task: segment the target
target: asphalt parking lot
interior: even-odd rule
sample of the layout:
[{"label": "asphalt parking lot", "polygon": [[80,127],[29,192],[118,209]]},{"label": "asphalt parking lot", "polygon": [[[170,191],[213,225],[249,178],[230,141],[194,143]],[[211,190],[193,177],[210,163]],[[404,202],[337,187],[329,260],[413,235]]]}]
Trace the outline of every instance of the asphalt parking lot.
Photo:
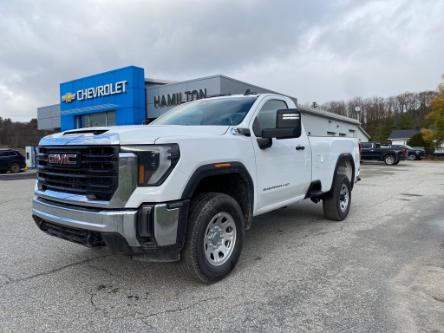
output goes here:
[{"label": "asphalt parking lot", "polygon": [[322,206],[306,201],[254,219],[253,227],[246,235],[246,240],[239,264],[231,276],[216,284],[207,286],[182,277],[176,264],[144,263],[113,255],[106,250],[92,250],[42,234],[31,220],[31,200],[34,181],[30,178],[0,178],[0,331],[46,332],[53,331],[206,331],[214,329],[226,331],[365,332],[444,332],[444,162],[406,161],[392,168],[381,164],[366,164],[362,166],[362,181],[354,188],[350,215],[345,222],[329,222],[323,218]]}]

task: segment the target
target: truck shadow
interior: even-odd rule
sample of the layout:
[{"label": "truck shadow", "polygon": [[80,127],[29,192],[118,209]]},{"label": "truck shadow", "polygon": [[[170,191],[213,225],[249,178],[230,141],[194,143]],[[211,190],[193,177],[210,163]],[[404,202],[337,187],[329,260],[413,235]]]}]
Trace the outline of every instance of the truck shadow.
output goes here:
[{"label": "truck shadow", "polygon": [[[89,300],[94,309],[101,311],[110,317],[126,316],[137,313],[145,315],[159,311],[153,304],[153,298],[161,303],[167,314],[181,308],[185,303],[187,307],[205,303],[209,298],[222,301],[225,297],[233,298],[237,290],[245,290],[254,288],[252,284],[265,284],[271,278],[266,275],[271,262],[286,275],[294,273],[288,265],[284,254],[292,253],[296,256],[301,249],[307,251],[306,244],[317,246],[316,242],[322,243],[322,235],[337,231],[341,224],[324,220],[321,204],[316,205],[308,201],[300,203],[255,218],[251,229],[247,231],[242,254],[237,266],[231,275],[219,282],[211,285],[205,285],[183,275],[178,263],[153,263],[134,261],[127,257],[112,254],[107,250],[97,250],[83,249],[75,253],[77,258],[92,258],[92,260],[85,259],[78,265],[69,267],[60,278],[59,283],[69,286],[79,285],[83,291],[82,297]],[[234,284],[235,288],[227,294]]]},{"label": "truck shadow", "polygon": [[[293,246],[298,242],[304,242],[310,235],[337,230],[339,223],[328,221],[323,217],[322,204],[316,204],[306,201],[287,207],[254,218],[251,228],[245,234],[243,250],[236,271],[247,270],[250,263],[259,261],[270,253],[278,251],[283,247]],[[157,263],[136,261],[124,256],[114,255],[106,249],[92,250],[100,257],[87,265],[96,276],[101,271],[104,276],[116,278],[131,281],[132,289],[143,288],[155,289],[168,286],[172,283],[177,286],[178,284],[182,287],[188,286],[192,288],[202,286],[202,284],[183,276],[178,263]],[[84,255],[91,254],[90,250],[85,250]],[[105,282],[99,285],[106,285]]]}]

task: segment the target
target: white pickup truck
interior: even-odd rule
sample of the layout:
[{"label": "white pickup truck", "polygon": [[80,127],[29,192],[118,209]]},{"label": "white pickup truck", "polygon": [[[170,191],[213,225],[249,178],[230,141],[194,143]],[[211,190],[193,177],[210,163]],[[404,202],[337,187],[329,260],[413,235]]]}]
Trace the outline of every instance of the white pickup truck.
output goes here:
[{"label": "white pickup truck", "polygon": [[140,260],[181,261],[185,271],[207,283],[217,281],[231,272],[240,257],[245,231],[251,226],[254,217],[308,198],[315,202],[322,201],[326,218],[339,221],[345,219],[349,212],[353,185],[359,178],[360,163],[358,139],[347,137],[324,137],[308,136],[303,125],[303,117],[292,100],[285,96],[272,94],[215,97],[183,104],[167,112],[149,125],[78,129],[47,136],[40,141],[38,160],[38,175],[33,202],[33,218],[40,229],[46,233],[91,247],[107,246],[114,252],[123,253]]}]

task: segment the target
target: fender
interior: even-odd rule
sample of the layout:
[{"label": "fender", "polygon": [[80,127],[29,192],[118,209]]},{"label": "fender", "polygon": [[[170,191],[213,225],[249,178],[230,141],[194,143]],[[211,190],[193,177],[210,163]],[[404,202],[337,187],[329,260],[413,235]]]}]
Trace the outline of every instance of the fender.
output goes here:
[{"label": "fender", "polygon": [[[337,172],[339,165],[339,163],[344,160],[348,160],[351,164],[352,168],[352,178],[350,184],[351,182],[351,188],[352,190],[355,182],[355,168],[356,168],[354,160],[352,154],[348,153],[344,153],[340,154],[337,160],[333,175],[333,179]],[[327,192],[329,192],[332,190],[334,181],[333,183],[333,180],[332,183],[330,190]]]},{"label": "fender", "polygon": [[[194,193],[200,182],[204,179],[208,177],[219,175],[237,174],[240,175],[247,185],[248,189],[249,199],[249,210],[248,214],[247,227],[250,225],[253,214],[254,200],[254,184],[251,176],[245,166],[241,162],[232,161],[222,162],[203,165],[196,169],[190,178],[182,194],[181,199],[191,199]],[[224,167],[216,167],[222,165]]]}]

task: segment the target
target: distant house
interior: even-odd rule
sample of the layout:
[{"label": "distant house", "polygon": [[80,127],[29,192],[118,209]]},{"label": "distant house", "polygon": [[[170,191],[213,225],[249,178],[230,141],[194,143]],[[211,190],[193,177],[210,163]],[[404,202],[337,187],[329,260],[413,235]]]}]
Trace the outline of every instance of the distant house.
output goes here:
[{"label": "distant house", "polygon": [[407,129],[405,130],[393,130],[390,135],[388,139],[389,140],[391,141],[393,145],[406,145],[408,140],[412,137],[420,132],[420,130],[416,129]]}]

